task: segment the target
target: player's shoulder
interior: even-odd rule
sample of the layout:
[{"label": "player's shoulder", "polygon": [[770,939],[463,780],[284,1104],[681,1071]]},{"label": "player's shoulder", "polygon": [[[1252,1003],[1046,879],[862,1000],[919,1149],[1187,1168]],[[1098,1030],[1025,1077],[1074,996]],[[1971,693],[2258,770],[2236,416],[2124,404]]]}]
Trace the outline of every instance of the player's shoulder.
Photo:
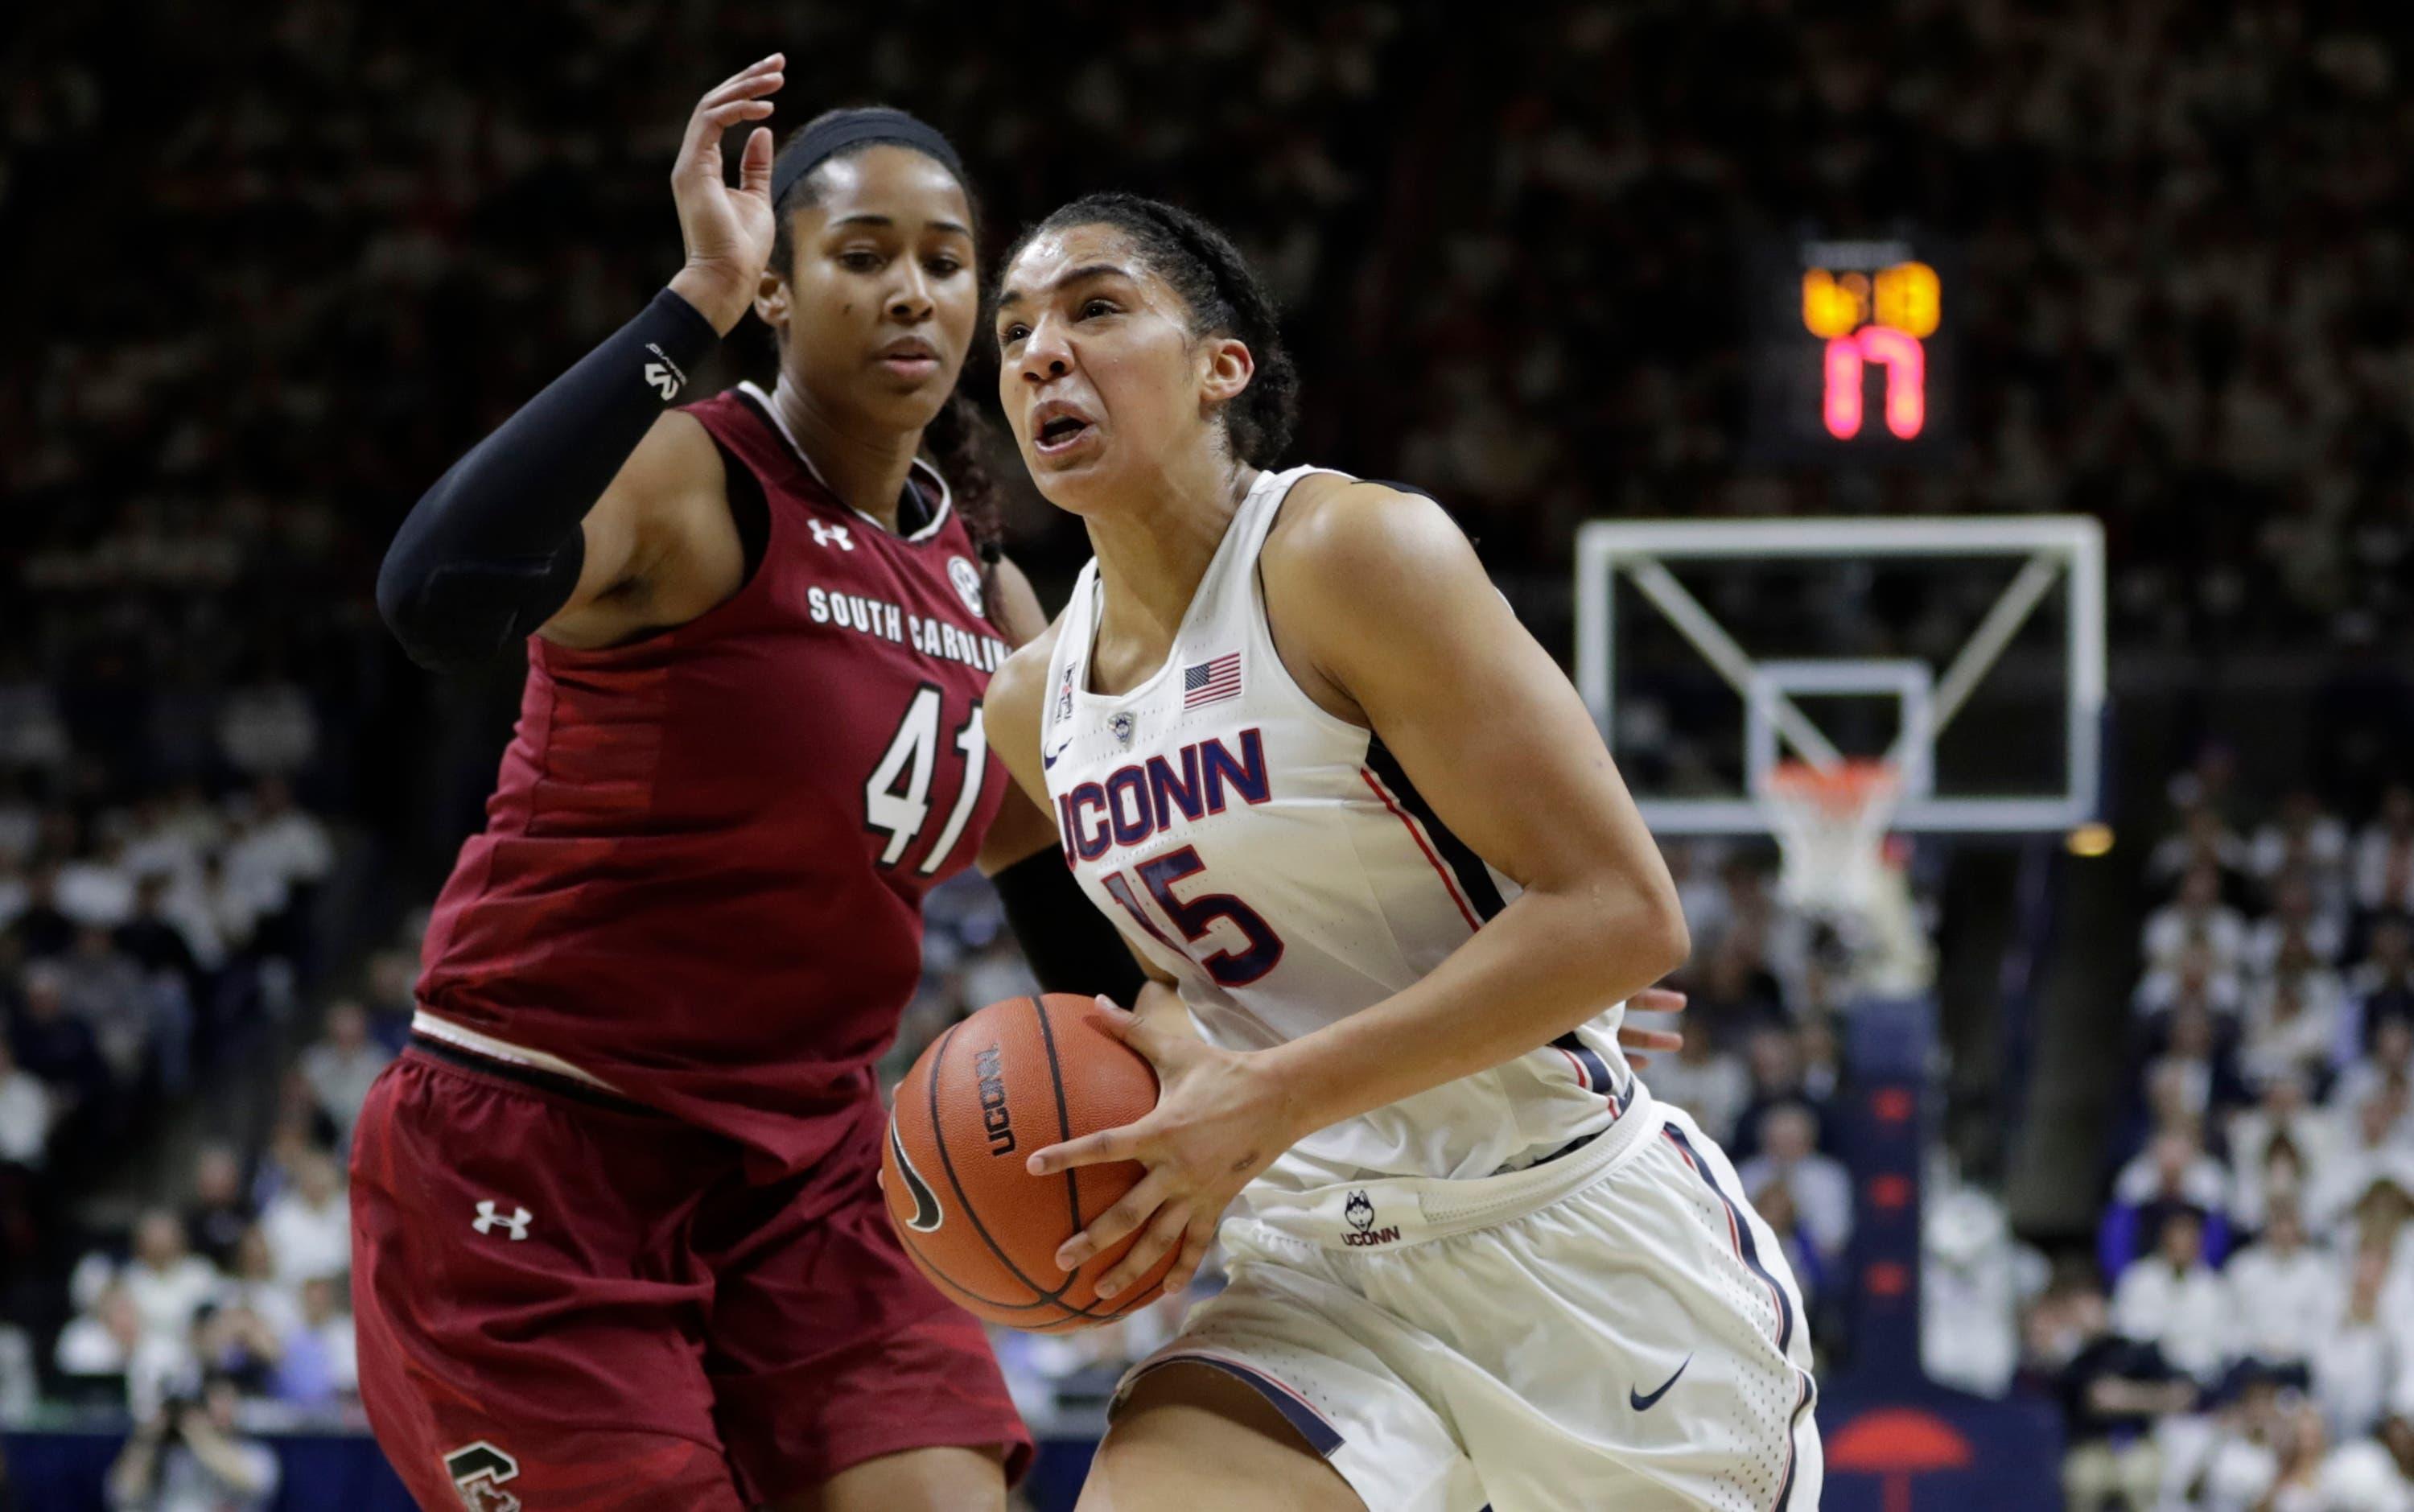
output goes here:
[{"label": "player's shoulder", "polygon": [[1026,734],[1036,743],[1049,668],[1064,621],[1062,613],[1007,656],[992,675],[984,697],[985,720],[993,731],[1019,738]]},{"label": "player's shoulder", "polygon": [[1453,520],[1432,496],[1405,484],[1316,472],[1294,484],[1266,541],[1260,566],[1271,589],[1278,579],[1288,588],[1319,595],[1336,592],[1355,599],[1369,590],[1413,586],[1438,573],[1449,573],[1473,562],[1472,548]]}]

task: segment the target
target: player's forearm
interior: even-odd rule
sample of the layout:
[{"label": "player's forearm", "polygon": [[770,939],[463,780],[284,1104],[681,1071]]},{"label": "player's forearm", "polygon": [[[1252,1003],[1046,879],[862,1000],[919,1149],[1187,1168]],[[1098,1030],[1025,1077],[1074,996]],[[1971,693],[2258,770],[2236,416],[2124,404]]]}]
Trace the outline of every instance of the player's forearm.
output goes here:
[{"label": "player's forearm", "polygon": [[1259,1055],[1288,1094],[1303,1134],[1495,1066],[1542,1046],[1659,980],[1684,961],[1690,947],[1682,917],[1672,898],[1617,887],[1614,897],[1539,889],[1524,892],[1423,979],[1389,999]]}]

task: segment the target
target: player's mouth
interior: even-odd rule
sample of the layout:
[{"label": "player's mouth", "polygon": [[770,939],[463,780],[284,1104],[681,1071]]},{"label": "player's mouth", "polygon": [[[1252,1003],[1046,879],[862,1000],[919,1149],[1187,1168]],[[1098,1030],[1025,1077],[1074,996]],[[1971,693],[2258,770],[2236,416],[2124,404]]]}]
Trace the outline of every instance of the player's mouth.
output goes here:
[{"label": "player's mouth", "polygon": [[1035,452],[1041,457],[1053,459],[1068,457],[1095,440],[1097,425],[1075,406],[1061,400],[1048,400],[1034,409],[1031,418],[1031,430]]},{"label": "player's mouth", "polygon": [[917,337],[904,337],[892,341],[881,349],[876,357],[880,365],[902,378],[917,383],[939,371],[941,364],[935,349],[926,340]]}]

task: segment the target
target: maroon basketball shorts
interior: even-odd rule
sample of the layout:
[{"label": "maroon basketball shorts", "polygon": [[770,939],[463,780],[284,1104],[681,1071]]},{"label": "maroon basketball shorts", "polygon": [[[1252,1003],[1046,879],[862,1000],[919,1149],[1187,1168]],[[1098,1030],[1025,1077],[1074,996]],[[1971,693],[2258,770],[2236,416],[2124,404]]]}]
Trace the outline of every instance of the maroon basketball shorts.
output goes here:
[{"label": "maroon basketball shorts", "polygon": [[927,1445],[999,1446],[1019,1475],[1033,1449],[980,1326],[917,1275],[893,1237],[876,1185],[883,1116],[869,1099],[835,1153],[812,1171],[767,1183],[749,1178],[735,1144],[567,1081],[421,1042],[375,1083],[357,1127],[352,1156],[353,1281],[363,1400],[379,1441],[420,1505],[565,1512],[729,1512],[803,1490],[862,1460]]}]

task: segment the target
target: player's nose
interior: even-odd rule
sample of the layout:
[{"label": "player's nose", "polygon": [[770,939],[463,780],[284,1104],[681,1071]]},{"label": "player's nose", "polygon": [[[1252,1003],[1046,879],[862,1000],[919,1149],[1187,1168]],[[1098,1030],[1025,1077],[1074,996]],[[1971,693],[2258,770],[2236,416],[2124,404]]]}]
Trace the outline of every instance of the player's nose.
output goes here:
[{"label": "player's nose", "polygon": [[1043,318],[1024,338],[1018,357],[1017,370],[1029,384],[1041,384],[1070,372],[1072,367],[1069,348],[1057,323]]},{"label": "player's nose", "polygon": [[892,318],[911,322],[918,322],[929,318],[935,307],[928,279],[918,263],[908,258],[900,261],[902,271],[901,282],[891,291],[887,309]]}]

